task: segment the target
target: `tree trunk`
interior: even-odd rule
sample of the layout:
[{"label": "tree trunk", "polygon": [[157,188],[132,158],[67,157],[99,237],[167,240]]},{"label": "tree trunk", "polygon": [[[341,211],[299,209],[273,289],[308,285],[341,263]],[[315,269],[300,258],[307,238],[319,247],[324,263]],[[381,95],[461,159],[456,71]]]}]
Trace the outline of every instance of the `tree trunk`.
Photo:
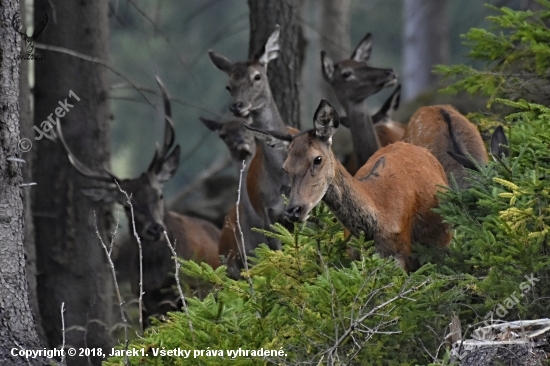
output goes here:
[{"label": "tree trunk", "polygon": [[[36,153],[33,175],[37,184],[33,205],[35,221],[38,279],[38,296],[43,325],[50,347],[59,346],[62,341],[60,307],[65,302],[66,344],[74,347],[103,348],[104,354],[111,346],[110,332],[112,283],[102,248],[96,235],[94,215],[95,209],[99,232],[105,240],[110,226],[110,206],[93,206],[80,192],[80,188],[93,186],[95,183],[77,173],[58,144],[44,138],[34,142]],[[107,95],[109,90],[107,70],[101,66],[62,53],[39,50],[45,54],[46,60],[35,61],[35,126],[40,127],[53,112],[60,111],[65,139],[73,152],[83,163],[93,169],[109,165],[109,145],[110,115]],[[109,45],[108,0],[86,1],[35,0],[35,19],[41,19],[46,12],[51,19],[38,40],[42,43],[62,47],[107,61]],[[88,365],[87,357],[75,357],[68,360],[68,365]],[[92,364],[99,365],[103,359],[91,357]]]},{"label": "tree trunk", "polygon": [[282,118],[286,125],[299,128],[300,111],[299,96],[299,80],[304,57],[305,43],[301,27],[298,20],[299,12],[298,0],[273,0],[269,1],[259,0],[248,0],[250,11],[250,30],[249,59],[261,51],[268,37],[274,31],[276,23],[280,25],[281,29],[279,40],[280,49],[278,58],[270,63],[268,67],[268,74],[270,86],[277,106]]},{"label": "tree trunk", "polygon": [[[26,261],[26,275],[28,283],[29,301],[36,322],[38,334],[42,343],[46,343],[45,335],[41,323],[38,303],[36,283],[36,253],[35,246],[33,217],[31,203],[33,190],[33,186],[26,186],[23,190],[23,199],[25,219],[24,222],[24,245]],[[19,119],[21,134],[22,137],[32,140],[34,134],[33,130],[34,122],[31,107],[29,79],[29,63],[26,59],[20,62],[19,99],[20,112]],[[32,148],[22,155],[26,163],[22,166],[23,182],[28,183],[32,183],[32,164],[34,156],[34,151]],[[29,28],[26,24],[26,13],[25,0],[20,0],[20,18],[23,29]]]},{"label": "tree trunk", "polygon": [[42,349],[36,330],[36,325],[29,305],[28,292],[25,270],[25,261],[23,241],[24,233],[24,215],[21,183],[23,182],[22,175],[21,162],[12,159],[21,159],[20,142],[18,98],[19,70],[20,37],[12,27],[12,18],[19,9],[17,0],[3,0],[0,9],[0,139],[0,300],[0,365],[37,365],[44,364],[44,359],[28,359],[18,356],[13,356],[12,349]]},{"label": "tree trunk", "polygon": [[[331,0],[323,0],[322,5],[320,33],[320,49],[325,51],[336,63],[351,56],[350,45],[350,6],[351,0],[341,0],[337,1]],[[322,97],[327,99],[334,106],[339,106],[338,101],[331,86],[322,76],[320,65],[320,56],[317,54],[315,59],[320,66],[315,68],[319,85],[319,89],[322,93]],[[338,109],[339,112],[343,112],[343,109]]]},{"label": "tree trunk", "polygon": [[437,86],[440,77],[432,73],[433,67],[438,64],[445,64],[449,62],[450,53],[449,38],[449,23],[446,9],[447,0],[404,0],[404,20],[405,24],[404,31],[404,53],[403,98],[406,101],[413,99],[421,93]]}]

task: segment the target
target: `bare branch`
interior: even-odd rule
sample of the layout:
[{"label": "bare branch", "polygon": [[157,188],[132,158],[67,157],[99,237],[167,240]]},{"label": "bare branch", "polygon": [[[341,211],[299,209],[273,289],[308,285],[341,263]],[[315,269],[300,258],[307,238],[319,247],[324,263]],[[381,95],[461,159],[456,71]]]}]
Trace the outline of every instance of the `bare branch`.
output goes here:
[{"label": "bare branch", "polygon": [[157,106],[142,92],[138,86],[131,81],[131,79],[105,61],[98,58],[86,55],[63,47],[56,46],[36,43],[35,48],[64,54],[90,62],[98,64],[108,69],[123,79],[129,84],[157,111]]},{"label": "bare branch", "polygon": [[62,365],[66,365],[65,358],[65,350],[64,352],[66,339],[65,337],[66,335],[65,330],[64,311],[65,313],[64,302],[62,302],[61,307],[61,311],[62,331],[62,342],[61,351],[62,351],[61,355],[62,355],[60,363]]},{"label": "bare branch", "polygon": [[183,304],[183,307],[188,320],[189,327],[194,339],[194,330],[192,322],[190,317],[186,300],[181,287],[179,275],[181,263],[179,262],[175,247],[177,243],[175,240],[173,247],[165,230],[164,231],[165,238],[174,258],[175,266],[175,278],[178,291]]},{"label": "bare branch", "polygon": [[133,233],[138,245],[139,255],[139,270],[140,274],[139,279],[139,298],[138,302],[139,312],[140,334],[141,336],[143,333],[143,286],[143,257],[142,246],[141,241],[136,229],[135,222],[133,207],[130,196],[120,187],[119,183],[115,179],[115,182],[119,189],[125,196],[130,208]]},{"label": "bare branch", "polygon": [[[118,282],[116,276],[116,272],[114,264],[111,257],[111,251],[104,242],[100,234],[98,229],[96,215],[94,210],[94,222],[96,230],[96,234],[105,252],[111,271],[119,305],[121,317],[121,319],[124,325],[125,340],[124,343],[124,355],[125,353],[124,361],[125,365],[128,366],[129,364],[127,352],[129,346],[128,327],[128,323],[125,316],[125,302],[122,297],[119,289]],[[62,342],[65,342],[64,338]],[[117,225],[118,227],[118,220]],[[116,234],[116,227],[115,232]]]},{"label": "bare branch", "polygon": [[254,296],[254,290],[252,281],[249,273],[249,269],[248,264],[246,251],[244,243],[244,237],[240,223],[239,207],[240,203],[241,195],[242,184],[243,174],[245,170],[246,166],[245,160],[243,160],[242,167],[240,172],[238,192],[238,196],[236,204],[236,216],[237,226],[239,230],[241,240],[239,250],[241,253],[241,259],[243,262],[244,267],[247,273],[246,277],[248,281],[251,291],[251,295]]}]

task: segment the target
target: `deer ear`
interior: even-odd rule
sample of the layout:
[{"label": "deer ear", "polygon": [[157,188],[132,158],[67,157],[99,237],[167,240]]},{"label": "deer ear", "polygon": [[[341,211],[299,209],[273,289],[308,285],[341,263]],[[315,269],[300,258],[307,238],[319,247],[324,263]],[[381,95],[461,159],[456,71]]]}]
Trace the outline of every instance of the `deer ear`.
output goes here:
[{"label": "deer ear", "polygon": [[321,51],[322,72],[323,76],[326,81],[330,83],[332,80],[334,73],[334,64],[332,59],[327,55],[325,51]]},{"label": "deer ear", "polygon": [[228,59],[224,56],[217,53],[211,50],[208,53],[208,54],[211,60],[216,67],[222,71],[228,74],[230,73],[233,63]]},{"label": "deer ear", "polygon": [[314,128],[316,136],[331,143],[332,142],[331,138],[336,132],[339,126],[339,117],[335,109],[331,106],[327,100],[322,99],[314,115]]},{"label": "deer ear", "polygon": [[452,151],[447,151],[447,152],[451,157],[465,168],[477,171],[479,171],[478,167],[475,164],[472,160],[465,156],[461,154],[456,153]]},{"label": "deer ear", "polygon": [[499,159],[503,156],[508,157],[509,155],[509,144],[507,138],[505,134],[502,126],[498,126],[493,133],[491,139],[490,150],[492,155]]},{"label": "deer ear", "polygon": [[205,118],[203,117],[199,117],[200,121],[210,130],[214,132],[219,132],[223,126],[223,123]]},{"label": "deer ear", "polygon": [[372,38],[371,33],[367,33],[367,34],[360,42],[357,47],[354,51],[351,57],[351,59],[352,59],[359,62],[365,62],[369,60],[371,54],[372,48]]},{"label": "deer ear", "polygon": [[164,161],[159,172],[156,174],[157,178],[160,183],[164,183],[169,180],[173,177],[179,165],[180,153],[180,146],[176,145],[175,149],[170,154]]},{"label": "deer ear", "polygon": [[252,132],[253,135],[260,140],[266,142],[270,147],[282,150],[287,150],[292,140],[292,136],[288,134],[281,134],[274,131],[264,131],[250,126],[244,123],[245,128]]},{"label": "deer ear", "polygon": [[108,203],[117,202],[121,203],[123,199],[121,192],[116,188],[83,188],[79,190],[82,194],[92,202],[96,203],[99,202]]},{"label": "deer ear", "polygon": [[401,85],[398,85],[395,90],[376,114],[372,116],[373,124],[384,120],[390,119],[392,115],[399,107],[400,101],[400,97]]},{"label": "deer ear", "polygon": [[278,39],[279,41],[280,30],[280,26],[277,24],[274,31],[269,37],[265,44],[264,49],[264,53],[258,58],[258,62],[267,68],[267,64],[272,60],[278,58],[278,53],[280,49]]}]

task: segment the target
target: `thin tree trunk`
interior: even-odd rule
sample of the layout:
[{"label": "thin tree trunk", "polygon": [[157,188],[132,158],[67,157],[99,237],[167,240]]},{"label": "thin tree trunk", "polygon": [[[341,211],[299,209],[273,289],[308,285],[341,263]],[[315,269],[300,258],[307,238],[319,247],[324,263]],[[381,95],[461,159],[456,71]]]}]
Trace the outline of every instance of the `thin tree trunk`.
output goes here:
[{"label": "thin tree trunk", "polygon": [[[321,50],[326,51],[329,56],[336,62],[349,58],[351,54],[350,45],[350,8],[351,0],[341,0],[337,1],[331,0],[322,0],[322,6],[321,19],[319,31],[320,33],[320,42]],[[322,97],[327,99],[334,106],[339,104],[338,101],[330,84],[324,80],[319,65],[316,69],[319,88],[322,92]],[[320,56],[316,55],[317,63],[320,63]],[[340,113],[344,110],[337,109]]]},{"label": "thin tree trunk", "polygon": [[[112,283],[103,251],[97,238],[93,213],[95,209],[100,233],[106,239],[110,222],[110,207],[93,206],[79,191],[81,187],[89,187],[95,184],[77,173],[58,144],[44,138],[34,142],[36,153],[33,175],[37,185],[33,205],[35,220],[38,276],[38,297],[43,324],[49,347],[59,346],[62,340],[60,306],[65,301],[66,343],[74,347],[103,348],[104,354],[111,346],[110,336]],[[107,95],[109,88],[106,68],[60,53],[42,51],[48,59],[35,62],[35,126],[39,126],[64,103],[68,107],[62,122],[65,139],[76,156],[88,166],[97,169],[109,162],[109,145],[110,115]],[[38,41],[51,45],[59,46],[108,61],[109,44],[108,0],[85,1],[35,0],[35,17],[38,21],[45,12],[49,15],[50,21]],[[88,365],[87,357],[75,357],[68,360],[68,365]],[[99,357],[91,357],[92,364],[99,365],[103,359]]]},{"label": "thin tree trunk", "polygon": [[[24,224],[24,245],[26,260],[26,275],[28,283],[29,299],[30,304],[37,326],[37,330],[42,343],[46,342],[45,335],[41,323],[38,303],[36,283],[36,255],[34,235],[34,227],[31,203],[33,190],[33,186],[28,186],[23,189],[23,200],[25,217]],[[20,64],[19,95],[20,116],[19,120],[20,122],[21,136],[32,141],[34,122],[31,107],[29,79],[29,62],[23,59]],[[32,183],[32,164],[35,150],[31,149],[23,154],[25,162],[22,170],[24,183]],[[20,15],[21,23],[24,29],[29,28],[26,24],[26,13],[25,0],[20,0]]]},{"label": "thin tree trunk", "polygon": [[29,359],[13,355],[12,349],[40,349],[41,345],[36,330],[36,326],[29,303],[28,288],[25,271],[25,261],[23,240],[24,234],[24,214],[21,183],[23,182],[22,175],[21,162],[13,159],[21,159],[18,103],[19,69],[20,38],[12,26],[12,18],[19,9],[18,0],[3,0],[0,9],[0,156],[0,365],[44,365],[44,359]]},{"label": "thin tree trunk", "polygon": [[280,24],[281,30],[279,41],[280,49],[278,58],[270,63],[268,67],[268,75],[271,89],[277,106],[285,124],[299,129],[300,110],[299,97],[299,86],[301,69],[304,57],[305,41],[300,24],[298,20],[299,12],[298,0],[248,0],[250,11],[250,32],[249,57],[251,58],[261,51],[267,39],[275,28],[276,24]]},{"label": "thin tree trunk", "polygon": [[423,92],[435,87],[440,77],[432,73],[433,67],[438,64],[445,64],[449,62],[450,53],[449,38],[449,23],[447,15],[447,0],[404,0],[404,20],[405,24],[404,31],[404,55],[403,96],[404,100],[411,100]]}]

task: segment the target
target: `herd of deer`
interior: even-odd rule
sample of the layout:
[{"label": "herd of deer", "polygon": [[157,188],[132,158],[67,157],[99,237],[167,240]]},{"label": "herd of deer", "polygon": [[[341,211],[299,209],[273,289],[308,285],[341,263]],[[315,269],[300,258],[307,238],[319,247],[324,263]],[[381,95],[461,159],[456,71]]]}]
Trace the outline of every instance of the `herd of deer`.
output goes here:
[{"label": "herd of deer", "polygon": [[[135,228],[143,247],[143,300],[146,315],[164,313],[159,304],[166,298],[165,290],[174,286],[173,262],[164,232],[176,246],[178,256],[218,267],[224,261],[230,277],[239,278],[246,260],[260,243],[265,243],[273,250],[281,249],[281,242],[256,232],[252,228],[269,229],[273,223],[305,222],[312,210],[322,199],[351,234],[358,236],[363,232],[367,240],[373,239],[378,253],[384,257],[392,256],[407,272],[416,269],[410,260],[413,243],[444,247],[450,243],[452,231],[433,210],[438,205],[437,192],[450,184],[456,189],[468,188],[468,169],[478,169],[488,163],[488,155],[478,129],[450,105],[421,107],[405,125],[391,121],[391,114],[399,104],[399,85],[378,113],[371,116],[366,110],[364,100],[384,88],[396,85],[397,77],[392,69],[375,68],[368,65],[372,44],[370,33],[363,38],[349,59],[335,63],[323,51],[321,55],[323,77],[330,83],[347,115],[340,118],[334,108],[323,98],[313,117],[313,129],[301,132],[285,125],[274,102],[267,76],[268,63],[278,57],[278,26],[266,42],[263,54],[257,58],[243,62],[234,62],[212,51],[208,53],[215,66],[229,76],[227,88],[232,97],[230,110],[236,118],[224,123],[201,118],[203,123],[227,144],[238,173],[244,160],[246,166],[242,183],[240,204],[234,206],[226,216],[226,223],[221,231],[209,222],[168,211],[163,200],[162,185],[174,175],[179,163],[180,147],[174,146],[175,136],[168,93],[159,80],[164,102],[165,116],[164,142],[145,173],[135,179],[119,179],[107,170],[96,172],[83,165],[71,152],[57,123],[57,134],[73,166],[84,176],[107,183],[101,188],[81,189],[82,193],[95,202],[117,202],[124,206],[130,220],[134,216]],[[351,130],[353,153],[345,167],[332,152],[331,144],[340,122]],[[497,128],[491,140],[491,153],[497,157],[507,153],[507,141],[502,128]],[[139,295],[139,259],[132,258],[134,277],[132,281],[132,291]],[[285,208],[283,195],[290,199]],[[130,194],[130,203],[122,191]]]}]

